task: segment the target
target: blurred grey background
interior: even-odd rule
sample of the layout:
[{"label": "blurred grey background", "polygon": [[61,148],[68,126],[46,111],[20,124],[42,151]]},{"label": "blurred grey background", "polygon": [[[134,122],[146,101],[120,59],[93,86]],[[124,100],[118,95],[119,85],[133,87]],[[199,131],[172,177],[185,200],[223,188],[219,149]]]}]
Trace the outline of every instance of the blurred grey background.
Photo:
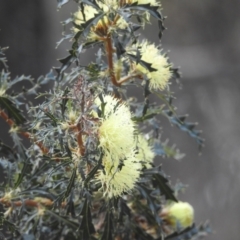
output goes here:
[{"label": "blurred grey background", "polygon": [[[198,129],[204,130],[202,135],[206,140],[202,155],[198,155],[197,144],[186,134],[169,125],[169,122],[162,121],[164,131],[163,138],[169,138],[170,143],[175,143],[182,153],[186,153],[186,157],[179,162],[169,159],[162,159],[163,168],[171,177],[173,185],[179,179],[184,183],[189,185],[185,193],[180,195],[180,199],[188,201],[194,206],[196,213],[196,223],[209,219],[215,234],[206,237],[210,240],[240,239],[240,128],[240,106],[240,19],[239,15],[240,9],[240,0],[162,0],[163,14],[168,17],[165,21],[165,25],[168,29],[163,33],[162,44],[164,51],[169,51],[169,57],[176,67],[181,66],[182,78],[182,89],[174,83],[172,87],[176,97],[175,104],[178,108],[177,113],[182,114],[189,114],[188,121],[199,122]],[[55,50],[56,43],[61,37],[62,28],[59,22],[66,19],[69,15],[69,11],[74,12],[75,3],[71,3],[59,11],[56,11],[56,0],[5,0],[0,2],[0,46],[9,46],[7,53],[8,62],[13,77],[23,74],[35,77],[46,74],[54,66],[58,65],[57,58],[63,57],[67,54],[66,49],[71,46],[66,42]],[[151,27],[143,33],[153,41],[157,42],[156,29],[156,22]],[[0,138],[7,141],[4,136],[8,131],[6,124],[0,118]]]}]

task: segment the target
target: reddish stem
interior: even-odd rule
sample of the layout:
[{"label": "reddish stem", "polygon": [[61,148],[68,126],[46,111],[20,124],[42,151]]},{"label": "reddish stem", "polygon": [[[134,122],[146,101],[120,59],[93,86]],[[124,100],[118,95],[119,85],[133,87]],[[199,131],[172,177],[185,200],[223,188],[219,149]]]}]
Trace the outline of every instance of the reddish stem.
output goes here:
[{"label": "reddish stem", "polygon": [[83,157],[85,153],[85,149],[82,137],[82,130],[81,125],[79,122],[77,125],[77,140],[80,151],[80,153]]},{"label": "reddish stem", "polygon": [[[11,127],[13,127],[15,124],[15,122],[11,119],[9,117],[5,112],[0,109],[0,115],[6,122]],[[37,142],[37,140],[35,139],[33,139],[34,143],[40,148],[43,153],[43,154],[47,154],[49,151],[49,149],[45,148],[43,144],[41,142]],[[31,140],[32,137],[30,133],[28,132],[23,131],[19,133],[21,134],[21,135],[30,140]]]},{"label": "reddish stem", "polygon": [[[23,201],[13,201],[7,200],[1,197],[0,202],[1,203],[7,207],[15,206],[16,207],[22,207],[20,206],[24,205],[28,207],[39,207],[39,205],[47,206],[49,207],[53,205],[55,203],[52,200],[44,198],[42,200],[44,201],[37,200],[37,201],[33,199],[27,199]],[[61,207],[65,207],[66,206],[66,202],[62,202]]]},{"label": "reddish stem", "polygon": [[142,77],[138,74],[135,75],[130,75],[123,78],[118,81],[119,86],[120,85],[127,81],[132,79],[133,78],[138,78],[136,77],[140,78]]},{"label": "reddish stem", "polygon": [[109,70],[110,75],[112,83],[117,86],[121,86],[120,85],[117,81],[114,73],[113,58],[113,52],[111,36],[109,35],[108,35],[105,42],[106,44],[106,49],[108,62]]}]

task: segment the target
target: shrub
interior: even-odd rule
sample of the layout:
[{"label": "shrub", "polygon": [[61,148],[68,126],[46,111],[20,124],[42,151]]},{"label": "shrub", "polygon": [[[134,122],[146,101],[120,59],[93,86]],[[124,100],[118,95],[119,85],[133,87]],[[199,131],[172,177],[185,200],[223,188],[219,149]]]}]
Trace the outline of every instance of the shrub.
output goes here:
[{"label": "shrub", "polygon": [[[5,48],[0,49],[1,58],[0,91],[0,115],[10,127],[9,133],[14,141],[14,146],[8,146],[2,141],[0,148],[0,163],[4,170],[5,180],[1,187],[0,197],[2,234],[2,239],[99,239],[103,240],[152,239],[194,239],[207,233],[209,229],[207,224],[198,226],[194,225],[194,211],[190,204],[179,202],[177,198],[178,187],[172,187],[161,166],[154,166],[154,156],[180,159],[183,155],[174,147],[169,146],[160,138],[161,128],[158,118],[165,117],[173,124],[190,135],[201,149],[203,140],[193,124],[185,121],[186,116],[178,116],[172,102],[173,97],[169,85],[181,76],[160,47],[146,39],[139,41],[138,30],[148,25],[152,19],[159,24],[158,34],[160,39],[164,28],[160,5],[156,0],[84,0],[76,2],[76,13],[64,22],[65,26],[71,22],[70,32],[62,40],[70,39],[72,44],[68,56],[60,60],[61,66],[48,74],[35,80],[25,76],[11,80],[4,53]],[[81,62],[81,54],[92,47],[96,50],[96,59],[85,67]],[[11,93],[13,85],[27,80],[32,86],[22,91]],[[31,94],[40,99],[42,104],[34,106],[26,97]],[[136,98],[128,90],[129,86],[142,91],[143,97]],[[53,82],[50,92],[41,92],[41,86]],[[154,103],[149,100],[151,95],[158,97],[161,103]],[[22,138],[28,139],[31,145],[24,145]],[[59,8],[69,0],[59,0]]]}]

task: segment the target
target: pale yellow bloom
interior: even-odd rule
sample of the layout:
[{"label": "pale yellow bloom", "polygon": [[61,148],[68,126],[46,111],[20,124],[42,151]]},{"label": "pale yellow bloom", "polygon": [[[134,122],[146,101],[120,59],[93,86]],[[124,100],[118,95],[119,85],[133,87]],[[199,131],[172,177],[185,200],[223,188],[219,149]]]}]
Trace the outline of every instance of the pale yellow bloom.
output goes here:
[{"label": "pale yellow bloom", "polygon": [[113,10],[111,9],[117,10],[118,6],[118,4],[119,0],[105,0],[101,2],[97,0],[96,2],[98,3],[99,7],[103,9],[105,13],[106,12]]},{"label": "pale yellow bloom", "polygon": [[[88,37],[91,40],[98,40],[102,38],[100,37],[106,37],[109,32],[114,31],[119,28],[120,29],[125,29],[128,25],[128,23],[121,17],[118,18],[114,23],[109,19],[108,14],[111,13],[115,13],[118,7],[118,1],[114,0],[105,0],[103,3],[99,1],[97,1],[98,4],[105,14],[94,26],[92,26],[91,30]],[[80,26],[86,22],[87,21],[91,19],[100,12],[100,11],[89,5],[84,5],[85,21],[81,10],[80,10],[74,14],[74,23]],[[79,30],[80,29],[74,28],[74,32],[78,32]]]},{"label": "pale yellow bloom", "polygon": [[166,56],[164,56],[158,48],[153,44],[151,44],[146,41],[143,42],[138,44],[137,43],[136,47],[140,47],[141,59],[142,60],[150,64],[151,64],[151,68],[155,69],[155,71],[150,71],[140,64],[135,65],[135,69],[141,73],[145,75],[146,75],[149,80],[150,81],[149,86],[151,90],[164,90],[166,87],[170,78],[172,77],[172,74],[170,68],[171,67]]},{"label": "pale yellow bloom", "polygon": [[[104,101],[106,104],[104,110],[104,116],[100,118],[101,124],[99,130],[99,145],[103,150],[105,154],[110,156],[113,161],[124,158],[126,153],[128,153],[135,145],[134,140],[134,136],[135,124],[131,118],[131,113],[128,106],[124,103],[110,95],[106,95],[108,96],[104,96]],[[95,103],[99,106],[101,106],[101,102],[98,98]]]},{"label": "pale yellow bloom", "polygon": [[[139,177],[142,165],[137,157],[135,137],[135,124],[131,118],[131,113],[128,106],[120,100],[110,95],[108,95],[103,97],[105,105],[104,109],[100,108],[102,103],[99,98],[94,101],[103,112],[100,118],[100,123],[98,131],[99,139],[99,146],[102,150],[104,154],[102,165],[104,169],[99,171],[96,179],[101,182],[104,194],[110,198],[119,196],[125,192],[131,191]],[[92,114],[96,117],[96,113]]]},{"label": "pale yellow bloom", "polygon": [[92,6],[86,5],[84,7],[85,19],[84,21],[84,17],[81,10],[80,10],[74,14],[74,20],[75,24],[80,25],[93,18],[94,18],[95,15],[97,15],[98,11],[94,8]]},{"label": "pale yellow bloom", "polygon": [[162,211],[162,215],[164,215],[164,218],[169,225],[174,229],[176,230],[180,230],[184,228],[188,227],[192,225],[194,220],[194,210],[192,206],[188,203],[186,202],[176,202],[168,206]]},{"label": "pale yellow bloom", "polygon": [[138,160],[142,162],[143,165],[147,168],[151,168],[153,161],[154,157],[154,153],[152,148],[148,143],[148,142],[144,136],[140,134],[140,135],[137,136],[137,152],[136,156]]},{"label": "pale yellow bloom", "polygon": [[106,155],[103,159],[104,170],[100,170],[98,173],[97,179],[101,182],[104,193],[108,198],[121,196],[124,193],[129,193],[133,189],[135,184],[139,178],[142,167],[141,163],[137,159],[134,151],[129,152],[131,153],[125,154],[125,159],[122,159],[122,163],[118,160],[113,160],[110,155]]}]

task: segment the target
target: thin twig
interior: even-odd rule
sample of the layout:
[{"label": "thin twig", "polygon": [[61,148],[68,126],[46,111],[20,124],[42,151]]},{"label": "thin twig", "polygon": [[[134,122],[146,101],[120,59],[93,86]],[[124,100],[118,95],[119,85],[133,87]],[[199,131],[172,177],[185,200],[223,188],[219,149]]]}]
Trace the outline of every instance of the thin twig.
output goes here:
[{"label": "thin twig", "polygon": [[77,140],[80,152],[80,153],[83,157],[85,153],[85,149],[82,137],[82,129],[80,121],[77,125]]},{"label": "thin twig", "polygon": [[[30,140],[33,139],[33,142],[40,148],[43,153],[43,154],[47,154],[49,151],[49,149],[45,147],[44,147],[43,143],[39,142],[33,137],[32,136],[29,132],[22,131],[18,133],[22,134],[21,135]],[[0,115],[6,122],[11,127],[13,127],[15,124],[15,122],[11,119],[9,117],[4,111],[0,109]]]},{"label": "thin twig", "polygon": [[[54,201],[51,200],[46,198],[42,198],[28,199],[21,201],[16,201],[6,200],[5,198],[1,198],[0,201],[0,203],[7,207],[15,206],[16,207],[22,207],[20,206],[24,205],[28,207],[39,207],[41,205],[48,207],[49,207],[53,206],[54,202]],[[62,202],[61,205],[61,207],[65,207],[66,206],[66,202]]]},{"label": "thin twig", "polygon": [[121,85],[125,82],[132,79],[133,78],[140,78],[142,77],[138,74],[134,75],[129,75],[125,77],[124,77],[118,81],[118,84]]}]

